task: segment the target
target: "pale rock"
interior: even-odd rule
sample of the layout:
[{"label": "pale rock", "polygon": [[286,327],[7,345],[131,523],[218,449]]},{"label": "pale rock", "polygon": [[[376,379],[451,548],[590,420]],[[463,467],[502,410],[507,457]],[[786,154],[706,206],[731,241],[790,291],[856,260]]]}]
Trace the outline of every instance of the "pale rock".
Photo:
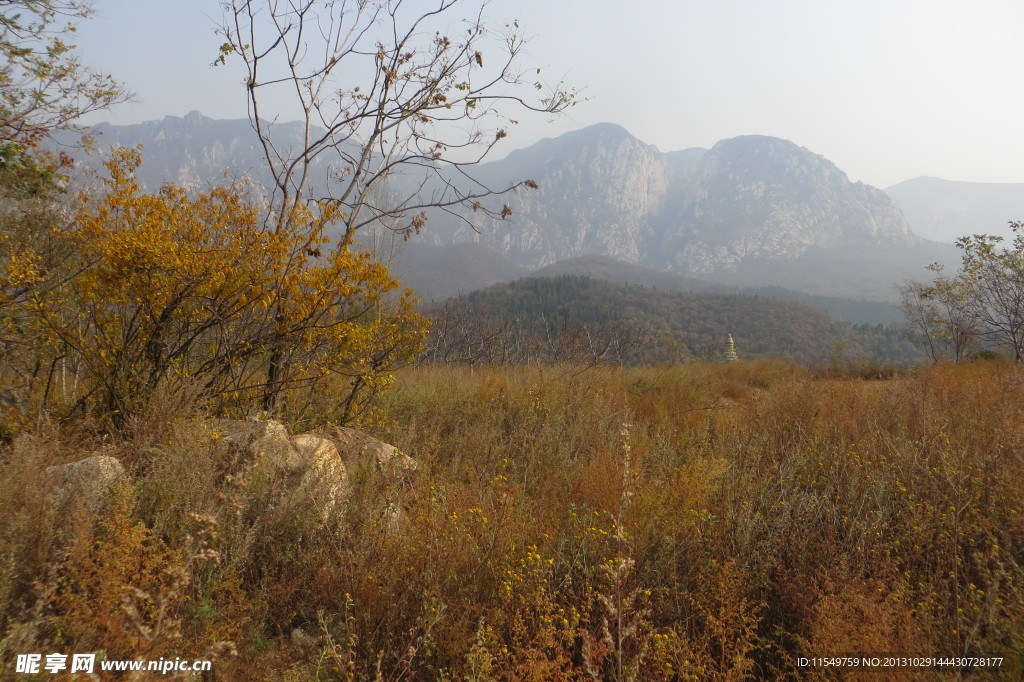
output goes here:
[{"label": "pale rock", "polygon": [[318,647],[319,645],[317,638],[307,633],[300,628],[294,628],[291,633],[291,640],[293,644],[301,648],[308,649],[312,649]]},{"label": "pale rock", "polygon": [[45,474],[48,487],[47,506],[61,514],[65,514],[77,506],[93,513],[99,512],[109,497],[114,485],[125,476],[125,471],[119,460],[111,456],[95,455],[76,462],[48,467]]},{"label": "pale rock", "polygon": [[394,473],[405,473],[417,470],[419,466],[418,462],[400,451],[394,446],[355,429],[344,427],[336,426],[331,428],[326,432],[326,436],[331,439],[344,458],[350,462],[370,458],[375,462],[378,468]]},{"label": "pale rock", "polygon": [[257,462],[264,461],[283,468],[293,473],[302,468],[302,461],[292,442],[287,430],[281,423],[273,420],[244,420],[218,419],[209,421],[210,430],[221,431],[226,441],[237,445],[249,453]]},{"label": "pale rock", "polygon": [[348,496],[348,477],[347,470],[335,445],[331,440],[316,434],[306,433],[297,435],[290,441],[298,454],[301,465],[300,480],[292,492],[295,498],[308,500],[313,503],[324,518],[334,510]]},{"label": "pale rock", "polygon": [[261,467],[273,475],[281,476],[287,491],[284,503],[291,508],[295,505],[312,505],[324,519],[348,496],[348,477],[347,470],[335,445],[331,440],[320,435],[307,433],[290,437],[284,425],[274,420],[252,420],[248,421],[220,419],[208,422],[211,431],[220,432],[224,440],[241,448],[251,457],[254,466]]}]

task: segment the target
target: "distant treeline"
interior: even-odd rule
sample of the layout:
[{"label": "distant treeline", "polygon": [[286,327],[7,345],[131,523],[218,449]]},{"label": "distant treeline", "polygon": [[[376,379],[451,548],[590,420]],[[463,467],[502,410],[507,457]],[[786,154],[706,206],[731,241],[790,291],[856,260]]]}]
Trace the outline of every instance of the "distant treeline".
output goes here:
[{"label": "distant treeline", "polygon": [[423,358],[428,361],[503,364],[542,362],[605,362],[633,365],[681,362],[692,359],[720,357],[728,334],[732,335],[741,358],[776,356],[805,364],[863,362],[905,365],[919,362],[925,357],[897,326],[859,325],[833,321],[826,312],[798,303],[767,296],[669,291],[584,277],[568,276],[527,278],[477,291],[430,306],[423,311],[434,321]]}]

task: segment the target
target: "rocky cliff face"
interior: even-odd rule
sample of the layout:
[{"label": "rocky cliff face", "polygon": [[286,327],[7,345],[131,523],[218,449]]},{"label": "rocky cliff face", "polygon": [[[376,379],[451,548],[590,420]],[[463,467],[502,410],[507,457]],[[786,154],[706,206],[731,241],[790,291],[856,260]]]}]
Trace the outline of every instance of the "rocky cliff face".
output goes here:
[{"label": "rocky cliff face", "polygon": [[[183,117],[168,116],[160,120],[120,126],[102,123],[89,130],[94,139],[95,156],[80,159],[88,166],[96,167],[109,155],[110,147],[131,147],[143,144],[143,164],[138,174],[141,186],[148,191],[156,190],[163,183],[172,182],[190,189],[196,189],[219,183],[249,178],[262,181],[266,179],[264,152],[248,120],[218,120],[207,118],[196,110]],[[274,125],[274,139],[286,147],[298,143],[301,133],[301,125],[293,123]]]},{"label": "rocky cliff face", "polygon": [[911,240],[912,234],[897,205],[879,189],[853,182],[829,160],[783,139],[759,136],[747,136],[721,141],[702,158],[694,177],[672,188],[680,194],[679,208],[662,216],[650,260],[666,259],[660,265],[686,272],[701,273],[734,269],[747,259],[792,260],[814,247],[866,246]]},{"label": "rocky cliff face", "polygon": [[505,221],[485,221],[478,233],[464,225],[449,237],[454,242],[475,241],[500,251],[525,266],[540,267],[567,258],[596,252],[634,263],[646,259],[645,242],[651,229],[650,218],[661,211],[670,190],[671,172],[665,156],[654,147],[641,142],[616,125],[603,124],[539,143],[527,149],[514,152],[505,159],[482,166],[480,176],[495,186],[528,178],[535,180],[541,188],[535,190],[521,189],[509,202],[514,211],[513,218]]},{"label": "rocky cliff face", "polygon": [[[688,273],[732,272],[754,261],[792,261],[812,249],[911,243],[915,240],[897,205],[879,189],[852,182],[828,160],[785,140],[757,135],[723,140],[710,150],[694,149],[665,153],[636,139],[618,125],[601,124],[538,143],[476,168],[476,178],[495,188],[530,178],[541,186],[536,190],[524,189],[506,198],[515,213],[506,221],[482,220],[466,212],[479,231],[441,211],[432,215],[421,239],[438,246],[472,242],[494,250],[521,266],[535,269],[567,258],[596,254],[646,266]],[[262,180],[263,154],[247,121],[214,121],[194,112],[183,118],[173,117],[132,126],[98,126],[98,146],[144,144],[143,182],[150,190],[169,180],[191,187],[247,176]],[[297,124],[276,125],[277,144],[283,148],[295,143],[302,132]],[[396,178],[394,189],[402,188],[403,178]]]},{"label": "rocky cliff face", "polygon": [[734,270],[749,260],[793,260],[810,249],[906,243],[915,240],[898,207],[882,190],[851,181],[832,162],[786,140],[755,135],[722,141],[710,150],[694,149],[666,154],[633,138],[621,127],[603,124],[543,142],[480,169],[486,178],[506,180],[533,178],[541,189],[521,191],[510,203],[515,213],[510,220],[486,222],[478,234],[465,227],[446,237],[453,242],[472,240],[502,252],[523,265],[534,267],[588,254],[602,254],[632,263],[687,273],[704,273]]}]

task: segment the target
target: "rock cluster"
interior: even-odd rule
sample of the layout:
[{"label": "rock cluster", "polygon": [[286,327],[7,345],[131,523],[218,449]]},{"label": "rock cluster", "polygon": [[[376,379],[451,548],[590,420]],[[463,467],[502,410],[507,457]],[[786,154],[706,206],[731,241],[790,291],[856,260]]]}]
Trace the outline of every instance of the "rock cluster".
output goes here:
[{"label": "rock cluster", "polygon": [[[354,429],[335,426],[326,434],[306,433],[290,436],[283,424],[270,420],[234,420],[220,419],[207,421],[205,426],[212,433],[243,450],[255,466],[265,466],[271,471],[282,475],[288,483],[288,505],[305,505],[314,507],[324,518],[345,501],[349,491],[349,479],[346,459],[350,465],[362,458],[373,458],[376,467],[399,473],[414,471],[417,466],[415,460],[399,451],[393,446]],[[115,484],[127,475],[118,458],[106,455],[94,455],[77,462],[51,467],[45,472],[48,485],[47,506],[64,515],[76,505],[93,513],[98,512],[106,502]]]}]

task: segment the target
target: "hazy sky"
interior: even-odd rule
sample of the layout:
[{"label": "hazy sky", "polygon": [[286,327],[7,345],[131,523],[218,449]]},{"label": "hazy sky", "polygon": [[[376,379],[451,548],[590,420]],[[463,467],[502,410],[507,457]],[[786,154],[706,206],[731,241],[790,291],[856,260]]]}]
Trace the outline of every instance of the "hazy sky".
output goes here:
[{"label": "hazy sky", "polygon": [[[518,18],[531,37],[529,58],[553,78],[564,76],[590,98],[553,123],[542,119],[525,120],[507,139],[508,150],[598,122],[613,121],[663,151],[710,146],[720,139],[751,133],[784,137],[832,160],[853,179],[882,187],[922,175],[976,182],[1024,182],[1024,48],[1024,0],[632,0],[491,0],[485,14],[497,22]],[[76,39],[85,63],[116,75],[138,94],[138,103],[123,105],[101,117],[116,123],[130,123],[198,110],[216,119],[245,117],[244,93],[238,68],[210,68],[219,43],[212,24],[221,15],[217,0],[95,0],[96,15],[81,25]],[[466,4],[469,13],[480,4]]]}]

